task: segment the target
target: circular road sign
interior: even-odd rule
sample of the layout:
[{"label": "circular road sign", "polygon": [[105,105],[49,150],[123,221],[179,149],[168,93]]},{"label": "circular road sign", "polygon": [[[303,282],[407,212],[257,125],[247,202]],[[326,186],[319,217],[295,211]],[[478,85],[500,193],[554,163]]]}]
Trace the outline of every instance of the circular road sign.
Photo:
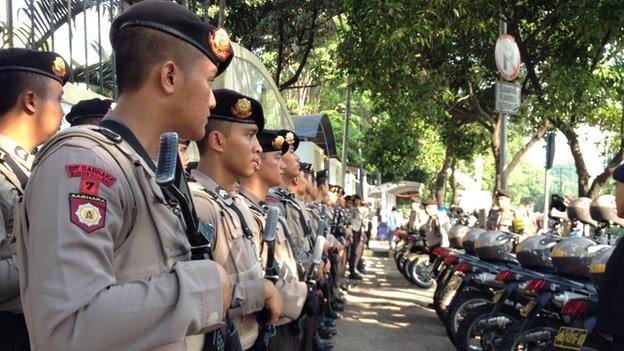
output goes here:
[{"label": "circular road sign", "polygon": [[501,78],[508,81],[512,81],[518,76],[521,60],[518,47],[513,36],[506,34],[501,34],[496,42],[495,51],[495,59],[497,68]]}]

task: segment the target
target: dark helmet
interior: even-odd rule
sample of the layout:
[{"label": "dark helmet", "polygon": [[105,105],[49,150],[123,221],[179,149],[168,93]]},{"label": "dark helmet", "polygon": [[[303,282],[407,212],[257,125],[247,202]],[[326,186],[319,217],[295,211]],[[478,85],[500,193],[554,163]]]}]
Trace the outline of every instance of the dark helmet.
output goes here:
[{"label": "dark helmet", "polygon": [[563,197],[557,194],[553,194],[551,197],[550,210],[548,214],[550,218],[557,220],[567,220],[568,218],[567,213],[568,201]]},{"label": "dark helmet", "polygon": [[556,273],[565,276],[590,279],[589,266],[596,252],[608,246],[604,245],[600,245],[589,239],[582,237],[570,237],[562,240],[553,247],[551,256]]},{"label": "dark helmet", "polygon": [[481,228],[471,228],[466,234],[463,238],[462,243],[462,245],[466,253],[472,255],[476,255],[475,248],[475,242],[480,235],[485,232],[486,232],[486,230]]},{"label": "dark helmet", "polygon": [[574,220],[575,219],[580,221],[583,223],[596,227],[598,223],[591,217],[590,213],[590,209],[591,199],[584,197],[579,197],[571,202],[567,209],[567,213],[569,218]]},{"label": "dark helmet", "polygon": [[459,225],[454,227],[450,230],[448,234],[449,242],[451,247],[459,249],[463,248],[463,239],[466,235],[471,229],[470,227],[463,225]]},{"label": "dark helmet", "polygon": [[611,246],[597,252],[592,261],[589,265],[589,274],[593,283],[598,289],[602,285],[602,281],[604,277],[604,274],[607,269],[607,263],[609,260],[609,258],[615,249],[615,246]]},{"label": "dark helmet", "polygon": [[598,289],[601,286],[604,276],[606,270],[606,266],[609,259],[615,248],[615,246],[610,246],[596,253],[591,262],[589,267],[590,275],[592,281]]},{"label": "dark helmet", "polygon": [[563,238],[559,237],[554,237],[542,235],[536,235],[528,238],[519,243],[516,250],[517,259],[523,267],[544,271],[552,271],[554,268],[551,257],[551,252],[553,248]]},{"label": "dark helmet", "polygon": [[497,231],[487,231],[481,234],[477,239],[475,243],[475,250],[477,255],[480,259],[488,261],[517,262],[514,255],[512,254],[517,236],[513,234]]},{"label": "dark helmet", "polygon": [[590,213],[592,218],[599,222],[611,222],[621,226],[624,225],[624,219],[617,216],[617,209],[614,195],[605,195],[607,194],[599,196],[591,202],[590,207]]}]

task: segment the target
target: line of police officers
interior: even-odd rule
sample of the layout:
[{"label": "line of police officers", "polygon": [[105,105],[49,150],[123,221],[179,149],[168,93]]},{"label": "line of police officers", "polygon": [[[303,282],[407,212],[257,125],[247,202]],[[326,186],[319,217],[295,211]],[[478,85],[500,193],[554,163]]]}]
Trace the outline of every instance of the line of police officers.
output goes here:
[{"label": "line of police officers", "polygon": [[[10,350],[221,350],[238,346],[229,339],[233,334],[244,350],[329,350],[336,320],[344,307],[345,273],[349,257],[352,279],[361,279],[354,268],[361,265],[363,211],[346,210],[340,192],[331,193],[326,171],[313,172],[309,165],[301,165],[295,152],[300,141],[293,131],[264,129],[264,116],[260,102],[232,90],[212,90],[211,82],[228,67],[234,54],[226,31],[203,22],[183,6],[165,0],[147,0],[131,6],[112,23],[110,37],[116,56],[119,98],[115,107],[110,100],[88,100],[75,105],[66,117],[74,127],[58,132],[63,114],[60,103],[70,72],[69,64],[56,53],[14,49],[0,50],[0,208],[4,225],[0,228],[0,348]],[[209,259],[193,259],[184,204],[155,182],[160,134],[174,131],[184,140],[196,140],[201,160],[191,172],[187,199],[207,230],[201,232],[210,245]],[[270,206],[279,208],[274,251],[262,239]],[[265,277],[269,256],[277,262],[277,279]],[[320,236],[325,237],[320,263],[311,253]],[[357,227],[352,231],[353,215]]]}]

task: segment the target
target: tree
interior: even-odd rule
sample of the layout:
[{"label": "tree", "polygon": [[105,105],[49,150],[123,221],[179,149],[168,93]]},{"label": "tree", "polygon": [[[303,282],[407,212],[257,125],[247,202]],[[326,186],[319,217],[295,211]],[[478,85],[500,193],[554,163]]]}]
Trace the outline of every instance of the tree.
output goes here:
[{"label": "tree", "polygon": [[[394,116],[407,113],[411,119],[421,119],[432,125],[447,127],[447,120],[453,120],[456,125],[478,125],[487,131],[490,149],[497,163],[495,189],[500,188],[500,178],[504,172],[510,173],[529,147],[539,140],[549,127],[548,120],[530,117],[528,109],[511,122],[523,124],[531,135],[525,148],[520,149],[505,169],[499,168],[501,119],[494,111],[494,84],[497,77],[492,63],[493,45],[498,34],[498,6],[487,1],[397,1],[390,3],[379,1],[362,2],[351,0],[343,1],[350,30],[346,34],[339,51],[344,66],[355,79],[357,85],[374,93],[376,106]],[[463,140],[464,136],[455,134],[442,142]],[[402,133],[402,137],[418,137]]]},{"label": "tree", "polygon": [[[578,177],[578,196],[595,197],[609,178],[613,170],[624,158],[623,108],[624,96],[622,47],[624,30],[624,9],[618,1],[569,2],[565,1],[532,2],[526,1],[501,1],[502,8],[508,23],[508,30],[516,37],[527,72],[527,78],[523,83],[523,93],[534,96],[535,100],[533,106],[535,113],[548,117],[549,121],[566,136],[574,159]],[[584,125],[598,125],[602,130],[615,132],[616,136],[607,149],[610,159],[603,172],[589,184],[589,174],[581,151],[577,128]]]}]

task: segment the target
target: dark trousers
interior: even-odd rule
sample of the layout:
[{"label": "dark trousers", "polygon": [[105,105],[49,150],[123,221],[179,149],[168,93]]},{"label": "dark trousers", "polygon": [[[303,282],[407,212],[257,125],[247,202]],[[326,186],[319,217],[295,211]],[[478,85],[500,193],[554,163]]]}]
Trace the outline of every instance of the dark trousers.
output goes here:
[{"label": "dark trousers", "polygon": [[361,231],[355,231],[354,229],[353,234],[353,242],[351,246],[350,245],[349,265],[349,269],[351,273],[355,273],[356,272],[356,268],[357,262],[356,263],[357,254],[357,250],[361,240]]},{"label": "dark trousers", "polygon": [[291,324],[294,322],[285,324],[276,327],[276,333],[270,340],[269,345],[267,351],[292,351],[299,350],[298,339]]},{"label": "dark trousers", "polygon": [[30,350],[28,332],[23,314],[19,314],[8,312],[0,312],[0,349],[8,351],[17,351]]}]

